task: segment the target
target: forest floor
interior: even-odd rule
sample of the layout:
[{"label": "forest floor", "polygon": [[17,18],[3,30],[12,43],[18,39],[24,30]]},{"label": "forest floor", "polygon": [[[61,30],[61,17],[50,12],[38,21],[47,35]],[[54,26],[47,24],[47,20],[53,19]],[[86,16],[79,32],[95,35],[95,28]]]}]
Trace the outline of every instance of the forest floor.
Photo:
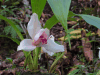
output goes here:
[{"label": "forest floor", "polygon": [[[76,30],[71,33],[75,34],[73,38],[73,36],[71,36],[71,49],[70,49],[68,41],[64,41],[64,43],[63,43],[63,39],[61,37],[65,36],[65,32],[63,27],[62,27],[61,23],[58,23],[55,25],[50,29],[50,35],[52,35],[55,37],[55,41],[61,44],[63,44],[64,44],[65,49],[65,53],[64,55],[66,58],[63,57],[57,64],[57,67],[55,73],[61,75],[66,75],[70,73],[72,71],[78,69],[79,71],[75,74],[80,75],[96,75],[96,74],[100,69],[100,61],[98,57],[98,53],[99,51],[98,47],[100,47],[100,29],[97,28],[88,24],[82,19],[78,18],[80,17],[75,16],[74,18],[78,21],[68,21],[68,28],[70,29],[72,28]],[[0,37],[0,75],[38,75],[56,75],[54,74],[50,74],[48,73],[48,69],[54,60],[55,58],[55,56],[47,56],[47,54],[43,52],[40,59],[39,60],[39,64],[43,67],[39,67],[40,72],[38,73],[37,74],[30,71],[24,69],[24,61],[25,59],[23,51],[17,51],[17,48],[18,44],[17,44],[10,39],[5,37]],[[99,1],[93,0],[94,1],[90,1],[84,0],[85,1],[79,0],[72,0],[70,11],[72,11],[77,14],[87,14],[97,16],[97,14],[100,18],[100,14]],[[29,20],[29,16],[25,15],[27,14],[31,15],[32,13],[31,9],[25,9],[23,2],[19,1],[21,2],[15,7],[12,9],[16,8],[20,8],[23,10],[17,11],[13,11],[14,13],[17,17],[13,17],[13,14],[8,14],[10,15],[6,17],[12,17],[16,19],[21,20],[21,22],[27,26],[27,24]],[[53,16],[53,13],[48,3],[46,3],[46,5],[43,11],[40,21],[42,25],[43,26],[44,26],[46,21]],[[0,27],[0,34],[6,35],[7,34],[3,33],[4,28],[7,26],[5,22],[1,20]],[[7,7],[12,6],[8,3],[4,2],[0,4],[2,5],[7,5]],[[83,29],[82,31],[77,29]],[[10,34],[7,36],[11,36]],[[24,14],[22,13],[23,11],[24,13]],[[24,34],[23,31],[22,34]],[[29,4],[30,6],[30,1]],[[0,7],[1,10],[1,5]],[[90,34],[92,33],[93,35]],[[8,13],[7,11],[6,13]],[[18,39],[18,36],[17,37]],[[78,37],[79,36],[81,37]]]}]

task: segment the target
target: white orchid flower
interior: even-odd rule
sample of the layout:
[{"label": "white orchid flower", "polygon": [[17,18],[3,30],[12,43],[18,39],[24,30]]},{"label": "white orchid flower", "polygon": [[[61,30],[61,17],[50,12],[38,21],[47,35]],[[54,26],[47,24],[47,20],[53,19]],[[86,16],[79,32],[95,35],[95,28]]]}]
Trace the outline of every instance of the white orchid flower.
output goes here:
[{"label": "white orchid flower", "polygon": [[27,28],[29,34],[32,39],[25,39],[20,42],[20,44],[17,49],[18,50],[32,51],[33,50],[37,47],[42,47],[42,50],[47,53],[51,56],[55,53],[58,52],[63,52],[64,50],[64,46],[62,45],[58,45],[58,44],[54,42],[54,38],[53,35],[50,35],[49,37],[49,30],[47,28],[43,29],[41,29],[41,27],[40,23],[38,19],[38,15],[35,13],[33,13],[29,22]]}]

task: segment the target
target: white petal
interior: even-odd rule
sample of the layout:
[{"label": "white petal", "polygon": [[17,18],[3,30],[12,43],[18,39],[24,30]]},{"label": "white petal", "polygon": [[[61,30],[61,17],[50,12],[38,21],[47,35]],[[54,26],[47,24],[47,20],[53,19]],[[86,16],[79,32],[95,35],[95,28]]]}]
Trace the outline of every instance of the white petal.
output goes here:
[{"label": "white petal", "polygon": [[33,50],[37,47],[32,45],[32,40],[30,39],[25,39],[21,41],[19,46],[18,46],[17,50],[20,50],[31,51]]},{"label": "white petal", "polygon": [[[56,53],[57,52],[64,52],[64,46],[62,45],[58,45],[58,44],[54,42],[54,38],[52,34],[47,41],[47,44],[41,46],[43,47],[48,51]],[[52,36],[52,37],[51,38],[51,36]]]},{"label": "white petal", "polygon": [[99,51],[99,56],[98,54],[100,60],[100,49]]},{"label": "white petal", "polygon": [[45,30],[46,29],[40,29],[36,35],[35,34],[34,40],[37,41],[42,34]]},{"label": "white petal", "polygon": [[46,50],[43,46],[42,49],[42,50],[47,53],[51,56],[55,54],[54,53]]},{"label": "white petal", "polygon": [[54,36],[52,35],[50,35],[48,39],[52,39],[50,40],[54,41]]},{"label": "white petal", "polygon": [[32,39],[33,39],[37,32],[41,29],[41,25],[38,19],[38,15],[35,13],[33,13],[28,24],[27,28],[28,32]]},{"label": "white petal", "polygon": [[49,35],[49,29],[45,28],[45,32],[47,35],[48,37]]}]

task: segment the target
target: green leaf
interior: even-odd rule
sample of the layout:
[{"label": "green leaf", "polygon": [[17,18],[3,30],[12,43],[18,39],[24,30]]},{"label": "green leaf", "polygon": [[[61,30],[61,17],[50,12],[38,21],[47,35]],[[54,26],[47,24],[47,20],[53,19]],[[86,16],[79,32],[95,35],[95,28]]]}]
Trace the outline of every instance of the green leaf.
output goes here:
[{"label": "green leaf", "polygon": [[13,59],[11,58],[6,58],[11,64],[13,61]]},{"label": "green leaf", "polygon": [[[12,38],[16,38],[17,37],[17,33],[16,32],[12,26],[7,26],[4,28],[4,33],[5,31],[6,35],[11,34]],[[19,29],[20,32],[23,32],[22,28],[18,25],[15,26]]]},{"label": "green leaf", "polygon": [[62,25],[67,32],[67,19],[70,5],[71,1],[72,0],[47,0],[53,11],[53,12]]},{"label": "green leaf", "polygon": [[0,0],[0,2],[3,2],[3,0]]},{"label": "green leaf", "polygon": [[[54,14],[51,18],[46,21],[44,28],[46,28],[50,29],[56,24],[59,22],[57,18],[56,18]],[[71,17],[76,15],[71,11],[69,11],[68,17]],[[74,18],[70,18],[72,20],[73,19],[75,22],[75,19]]]},{"label": "green leaf", "polygon": [[5,37],[10,39],[15,42],[19,45],[20,43],[20,41],[14,38],[12,38],[8,36],[4,35],[0,35],[0,37]]},{"label": "green leaf", "polygon": [[1,7],[5,9],[7,6],[8,5],[1,5]]},{"label": "green leaf", "polygon": [[46,0],[31,0],[32,12],[32,13],[36,13],[37,14],[39,19],[40,19],[42,12],[46,3]]},{"label": "green leaf", "polygon": [[59,22],[55,16],[54,14],[51,18],[46,21],[44,28],[46,28],[50,29],[56,24]]},{"label": "green leaf", "polygon": [[74,29],[69,29],[68,32],[69,33],[72,31],[74,31]]},{"label": "green leaf", "polygon": [[71,11],[69,11],[68,16],[68,17],[72,17],[76,15]]},{"label": "green leaf", "polygon": [[79,69],[77,69],[72,71],[67,75],[73,75],[79,71]]},{"label": "green leaf", "polygon": [[80,16],[88,23],[95,26],[100,29],[100,18],[93,16],[83,14],[79,14],[79,16]]},{"label": "green leaf", "polygon": [[99,70],[96,75],[100,75],[100,70]]},{"label": "green leaf", "polygon": [[71,35],[69,34],[68,33],[66,37],[68,38],[68,40],[70,49],[71,49],[71,45],[70,40]]},{"label": "green leaf", "polygon": [[0,19],[7,21],[14,29],[22,41],[24,39],[18,28],[16,26],[14,22],[9,19],[8,19],[5,17],[1,15],[0,14]]}]

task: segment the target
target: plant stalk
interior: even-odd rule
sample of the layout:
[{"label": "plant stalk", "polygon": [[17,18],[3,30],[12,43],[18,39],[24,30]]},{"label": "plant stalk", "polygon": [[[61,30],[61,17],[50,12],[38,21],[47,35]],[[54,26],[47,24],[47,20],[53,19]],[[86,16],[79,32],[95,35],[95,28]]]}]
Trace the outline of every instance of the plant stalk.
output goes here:
[{"label": "plant stalk", "polygon": [[64,51],[59,57],[55,59],[55,60],[51,66],[49,72],[49,73],[53,72],[51,71],[55,69],[53,69],[54,67],[57,63],[62,57],[64,55]]},{"label": "plant stalk", "polygon": [[35,47],[35,51],[34,62],[33,60],[34,64],[33,62],[34,66],[34,70],[38,70],[38,57],[41,50],[41,47],[37,47],[36,49]]}]

